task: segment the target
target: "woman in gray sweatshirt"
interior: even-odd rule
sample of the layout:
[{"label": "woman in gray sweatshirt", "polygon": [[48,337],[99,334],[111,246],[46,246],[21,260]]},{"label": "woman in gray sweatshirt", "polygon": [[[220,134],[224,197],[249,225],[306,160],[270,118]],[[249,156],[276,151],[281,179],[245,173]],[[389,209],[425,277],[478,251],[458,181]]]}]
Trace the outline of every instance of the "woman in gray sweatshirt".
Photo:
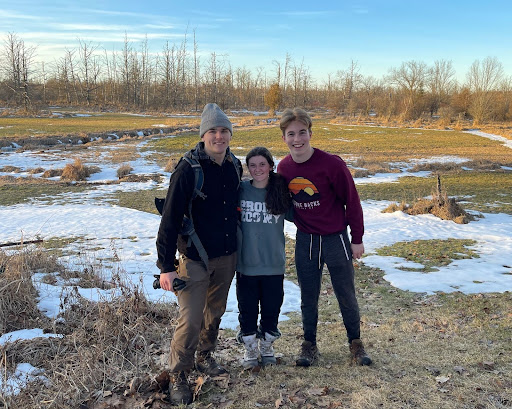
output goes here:
[{"label": "woman in gray sweatshirt", "polygon": [[[246,162],[252,179],[242,182],[240,187],[241,233],[238,246],[237,279],[237,292],[240,329],[237,338],[246,347],[242,364],[247,370],[259,365],[259,356],[263,366],[276,363],[272,343],[281,336],[277,327],[278,319],[284,295],[283,286],[285,266],[284,218],[290,219],[291,200],[285,180],[282,176],[274,172],[274,163],[271,153],[265,147],[255,147],[246,155]],[[258,315],[260,319],[258,326]]]}]

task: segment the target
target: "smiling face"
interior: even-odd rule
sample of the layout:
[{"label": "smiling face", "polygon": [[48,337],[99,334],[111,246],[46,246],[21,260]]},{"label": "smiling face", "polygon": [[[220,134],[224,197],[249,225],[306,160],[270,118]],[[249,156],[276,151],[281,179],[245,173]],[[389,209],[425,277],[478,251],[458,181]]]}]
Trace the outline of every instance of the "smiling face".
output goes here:
[{"label": "smiling face", "polygon": [[307,161],[313,155],[313,149],[310,144],[310,140],[313,132],[305,124],[297,120],[293,120],[285,129],[282,136],[290,151],[291,156],[295,162],[300,163]]},{"label": "smiling face", "polygon": [[248,162],[248,168],[251,176],[253,180],[252,185],[259,188],[264,188],[268,183],[269,175],[271,167],[266,158],[262,156],[258,155],[250,158]]},{"label": "smiling face", "polygon": [[206,153],[216,161],[221,163],[224,158],[227,149],[230,141],[232,137],[231,133],[228,128],[222,127],[219,126],[206,131],[202,138],[204,142],[205,149]]}]

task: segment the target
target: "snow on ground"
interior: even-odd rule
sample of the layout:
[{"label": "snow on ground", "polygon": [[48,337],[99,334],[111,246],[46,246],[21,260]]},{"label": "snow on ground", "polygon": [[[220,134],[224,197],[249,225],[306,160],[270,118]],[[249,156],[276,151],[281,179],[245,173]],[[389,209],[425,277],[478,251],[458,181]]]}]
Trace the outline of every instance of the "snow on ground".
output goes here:
[{"label": "snow on ground", "polygon": [[[431,215],[410,216],[401,212],[380,213],[390,202],[378,201],[363,202],[365,218],[365,242],[366,252],[363,263],[384,270],[384,278],[397,288],[418,292],[432,293],[437,291],[473,293],[511,291],[512,285],[512,216],[504,214],[484,214],[482,218],[465,225],[439,219]],[[0,242],[27,240],[39,237],[48,240],[52,238],[75,239],[64,247],[62,261],[72,268],[83,268],[92,264],[100,265],[105,279],[109,280],[114,272],[120,273],[123,283],[141,288],[150,301],[177,302],[173,293],[153,289],[154,275],[159,272],[155,264],[157,257],[155,243],[160,216],[117,206],[111,197],[113,192],[151,189],[157,185],[155,181],[144,182],[94,186],[89,191],[53,196],[50,204],[38,198],[29,203],[0,207]],[[422,267],[395,257],[379,256],[374,253],[376,249],[396,242],[448,238],[471,239],[477,242],[473,249],[481,257],[467,260],[457,260],[435,272],[425,273],[403,270],[408,267],[417,268]],[[24,169],[22,173],[7,173],[19,177],[27,176],[26,170],[40,166],[45,168],[60,167],[69,159],[61,158],[59,150],[50,150],[43,153],[21,152],[4,153],[0,155],[0,167],[9,165]],[[44,283],[41,274],[35,274],[32,279],[39,292],[38,306],[48,316],[56,320],[59,313],[61,296],[70,290],[69,283],[63,283],[58,277],[55,284]],[[365,178],[355,178],[356,184],[392,182],[403,176],[426,177],[430,172],[409,173],[407,169],[416,163],[439,162],[462,163],[468,159],[450,156],[419,159],[411,163],[397,164],[402,173],[379,174]],[[90,182],[117,180],[116,169],[105,161],[106,151],[116,149],[115,146],[99,146],[100,154],[87,154],[83,163],[101,166],[101,172],[91,176]],[[284,314],[300,310],[300,292],[295,284],[285,280],[285,297],[280,320],[288,319]],[[227,309],[222,321],[221,327],[235,329],[238,324],[238,312],[234,282],[229,293]],[[129,162],[135,174],[163,173],[160,167],[149,161],[149,152],[141,152],[140,156]],[[30,339],[53,334],[43,334],[39,328],[4,334],[0,339],[0,345],[19,339]],[[111,299],[117,295],[117,289],[108,290],[78,288],[80,296],[94,301]],[[37,369],[21,365],[17,370],[18,381],[22,383],[42,374]],[[0,390],[7,388],[15,394],[20,386],[9,380],[0,385]],[[285,234],[295,238],[295,226],[287,222],[285,226]],[[138,144],[139,149],[148,142]],[[170,174],[164,174],[167,181]]]},{"label": "snow on ground", "polygon": [[473,130],[469,130],[464,132],[487,138],[489,139],[498,141],[503,142],[503,144],[507,147],[512,149],[512,140],[504,137],[487,133],[475,129]]}]

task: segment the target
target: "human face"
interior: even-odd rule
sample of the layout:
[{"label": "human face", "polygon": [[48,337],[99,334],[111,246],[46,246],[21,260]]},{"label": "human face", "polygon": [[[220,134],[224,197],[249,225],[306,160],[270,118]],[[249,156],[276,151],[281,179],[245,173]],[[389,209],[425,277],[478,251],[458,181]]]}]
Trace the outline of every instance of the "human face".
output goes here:
[{"label": "human face", "polygon": [[215,159],[216,162],[221,163],[224,158],[227,149],[230,141],[232,137],[231,133],[228,128],[222,127],[219,126],[208,130],[202,137],[205,146],[205,150],[208,155]]},{"label": "human face", "polygon": [[310,140],[313,132],[309,130],[307,126],[300,121],[296,120],[290,123],[285,130],[282,136],[290,151],[290,153],[294,161],[299,163],[307,161],[313,155],[313,150],[310,144]]},{"label": "human face", "polygon": [[271,168],[266,158],[262,156],[258,155],[250,158],[248,162],[248,168],[251,176],[253,180],[253,186],[261,188],[266,187],[268,181],[269,175]]}]

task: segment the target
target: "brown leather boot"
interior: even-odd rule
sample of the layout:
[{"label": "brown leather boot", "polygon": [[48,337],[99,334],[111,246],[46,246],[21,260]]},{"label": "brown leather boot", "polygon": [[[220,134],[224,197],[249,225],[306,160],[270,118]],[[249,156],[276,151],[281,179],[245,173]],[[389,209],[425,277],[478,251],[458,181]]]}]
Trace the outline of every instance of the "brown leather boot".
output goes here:
[{"label": "brown leather boot", "polygon": [[362,366],[365,365],[371,365],[372,361],[365,351],[363,343],[360,339],[353,339],[349,347],[352,357],[353,361]]},{"label": "brown leather boot", "polygon": [[193,397],[188,380],[188,374],[184,371],[179,371],[172,374],[169,386],[169,391],[170,401],[172,405],[178,405],[183,404],[187,405],[193,402]]},{"label": "brown leather boot", "polygon": [[306,340],[302,342],[301,349],[299,353],[299,357],[296,360],[296,366],[308,367],[314,364],[318,358],[319,354],[317,346],[311,342]]},{"label": "brown leather boot", "polygon": [[204,374],[214,377],[228,373],[228,371],[218,363],[214,358],[211,351],[204,353],[197,353],[195,364],[196,369]]}]

